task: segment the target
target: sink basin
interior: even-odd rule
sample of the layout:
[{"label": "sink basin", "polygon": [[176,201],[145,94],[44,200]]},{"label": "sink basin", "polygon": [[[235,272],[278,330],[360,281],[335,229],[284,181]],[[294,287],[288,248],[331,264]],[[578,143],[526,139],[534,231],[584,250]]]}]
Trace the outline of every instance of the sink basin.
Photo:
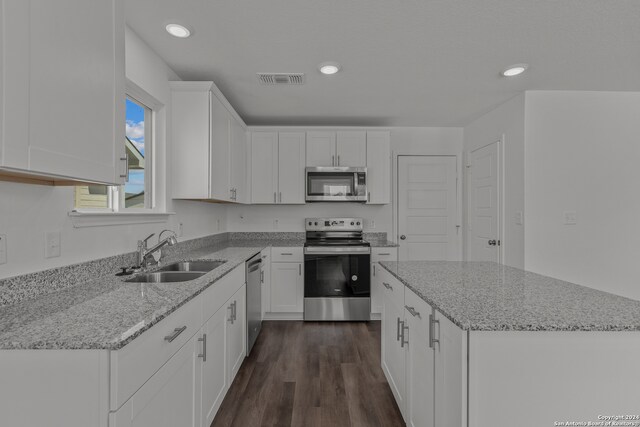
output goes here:
[{"label": "sink basin", "polygon": [[218,267],[227,261],[186,261],[184,262],[179,262],[167,265],[157,271],[174,272],[208,272]]},{"label": "sink basin", "polygon": [[161,283],[184,282],[193,280],[207,274],[204,272],[192,272],[182,271],[180,272],[176,271],[168,272],[145,273],[136,275],[126,281],[126,282],[149,283]]}]

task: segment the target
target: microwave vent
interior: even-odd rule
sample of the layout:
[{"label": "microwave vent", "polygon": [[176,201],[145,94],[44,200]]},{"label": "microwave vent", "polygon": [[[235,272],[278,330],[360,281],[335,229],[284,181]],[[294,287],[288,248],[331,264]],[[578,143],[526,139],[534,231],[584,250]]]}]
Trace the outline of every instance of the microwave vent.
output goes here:
[{"label": "microwave vent", "polygon": [[257,73],[258,78],[262,84],[271,85],[300,85],[304,84],[304,73]]}]

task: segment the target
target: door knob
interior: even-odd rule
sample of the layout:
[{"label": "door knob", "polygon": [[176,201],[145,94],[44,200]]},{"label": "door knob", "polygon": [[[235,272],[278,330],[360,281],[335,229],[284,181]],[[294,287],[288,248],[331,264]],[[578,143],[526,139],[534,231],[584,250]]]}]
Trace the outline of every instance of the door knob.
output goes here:
[{"label": "door knob", "polygon": [[401,240],[405,240],[406,238],[406,236],[405,235],[401,235],[400,238]]},{"label": "door knob", "polygon": [[489,240],[488,243],[488,245],[492,246],[496,246],[496,242],[497,244],[496,240]]}]

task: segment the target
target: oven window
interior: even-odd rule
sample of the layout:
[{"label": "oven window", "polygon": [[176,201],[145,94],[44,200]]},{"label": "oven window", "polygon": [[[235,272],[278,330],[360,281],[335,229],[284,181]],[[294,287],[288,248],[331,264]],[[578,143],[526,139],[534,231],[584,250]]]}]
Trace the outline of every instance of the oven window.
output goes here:
[{"label": "oven window", "polygon": [[341,174],[337,173],[308,173],[308,194],[311,196],[354,196],[354,174],[350,173]]},{"label": "oven window", "polygon": [[305,297],[370,297],[370,255],[315,255],[307,254],[305,258]]}]

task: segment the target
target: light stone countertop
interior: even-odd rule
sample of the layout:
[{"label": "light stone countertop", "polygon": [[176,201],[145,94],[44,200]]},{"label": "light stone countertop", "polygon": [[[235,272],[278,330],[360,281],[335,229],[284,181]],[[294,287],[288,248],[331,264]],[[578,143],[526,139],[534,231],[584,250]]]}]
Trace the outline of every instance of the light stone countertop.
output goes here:
[{"label": "light stone countertop", "polygon": [[117,350],[125,345],[202,292],[221,278],[269,245],[269,241],[245,241],[239,242],[226,242],[221,244],[177,254],[164,262],[163,265],[182,260],[206,259],[227,261],[226,263],[201,277],[192,281],[176,283],[125,283],[132,276],[117,277],[113,275],[103,276],[92,281],[39,297],[0,307],[0,349],[100,349]]},{"label": "light stone countertop", "polygon": [[410,261],[404,262],[385,262],[379,263],[415,293],[462,329],[474,331],[640,331],[640,301],[635,300],[495,263],[489,262]]}]

